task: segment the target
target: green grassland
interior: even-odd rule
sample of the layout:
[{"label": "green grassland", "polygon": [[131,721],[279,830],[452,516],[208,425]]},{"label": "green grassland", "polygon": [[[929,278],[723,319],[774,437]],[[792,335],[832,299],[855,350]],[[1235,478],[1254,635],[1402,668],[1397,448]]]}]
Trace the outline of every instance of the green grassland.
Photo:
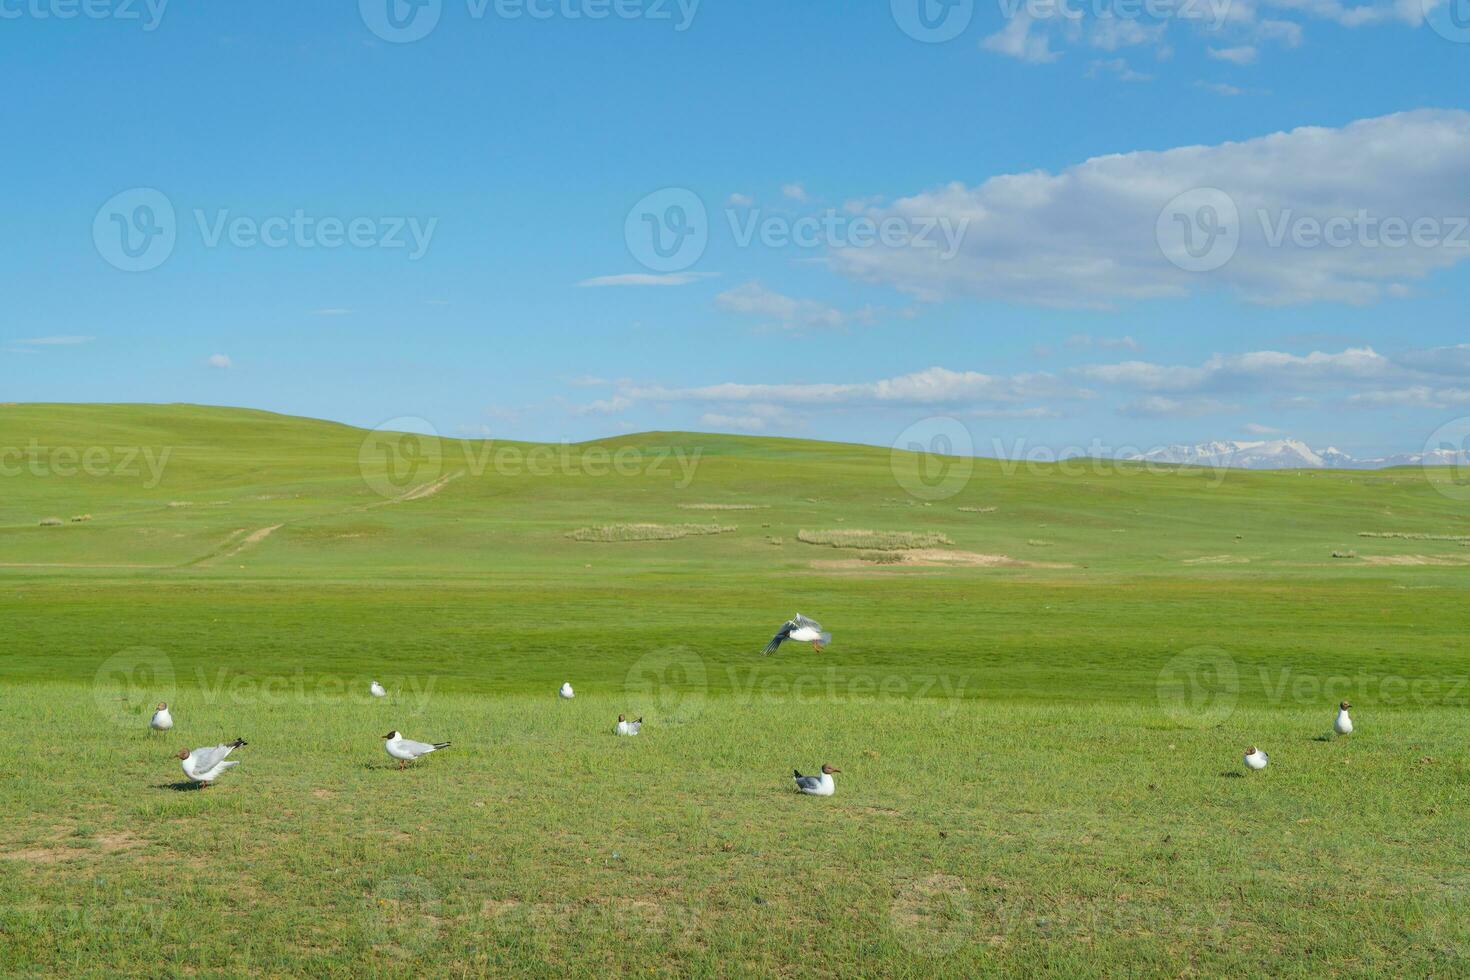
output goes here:
[{"label": "green grassland", "polygon": [[[1452,471],[1228,473],[1131,465],[966,463],[854,445],[671,432],[563,447],[408,437],[259,412],[198,406],[0,405],[0,689],[7,751],[0,753],[0,974],[411,975],[822,974],[1464,974],[1467,964],[1465,705],[1470,699],[1468,496]],[[174,750],[242,735],[241,764],[207,792],[183,788]],[[821,619],[835,639],[822,655],[793,643],[762,659],[764,641],[796,609]],[[455,744],[404,773],[391,769],[377,737],[390,729]],[[788,774],[829,761],[843,769],[833,799],[797,797]],[[145,719],[159,698],[176,706],[177,731],[151,737]],[[1351,698],[1360,731],[1331,739],[1332,707]],[[1239,753],[1254,742],[1273,754],[1266,772],[1240,776]],[[649,719],[637,740],[609,734],[621,710]],[[391,689],[387,700],[365,696],[373,677]],[[568,678],[578,699],[554,698]]]}]

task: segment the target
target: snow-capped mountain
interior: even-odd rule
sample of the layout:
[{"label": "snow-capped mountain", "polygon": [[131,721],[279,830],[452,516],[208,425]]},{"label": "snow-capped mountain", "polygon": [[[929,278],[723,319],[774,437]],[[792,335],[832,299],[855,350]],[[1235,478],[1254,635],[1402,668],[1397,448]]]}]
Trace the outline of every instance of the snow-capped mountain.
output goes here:
[{"label": "snow-capped mountain", "polygon": [[1157,448],[1146,453],[1127,456],[1130,460],[1213,467],[1230,467],[1250,469],[1333,468],[1369,469],[1396,466],[1470,466],[1470,450],[1438,449],[1426,453],[1400,454],[1385,457],[1358,459],[1333,447],[1317,450],[1298,440],[1287,438],[1261,441],[1220,440],[1191,445],[1178,444]]}]

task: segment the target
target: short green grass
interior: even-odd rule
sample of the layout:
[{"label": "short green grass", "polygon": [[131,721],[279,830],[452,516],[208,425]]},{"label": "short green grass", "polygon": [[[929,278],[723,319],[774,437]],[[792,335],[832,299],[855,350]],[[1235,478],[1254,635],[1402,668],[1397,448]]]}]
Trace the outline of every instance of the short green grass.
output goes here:
[{"label": "short green grass", "polygon": [[[331,423],[199,406],[0,406],[0,683],[6,747],[0,765],[0,975],[621,975],[1455,975],[1467,971],[1464,708],[1470,699],[1468,504],[1453,471],[1218,473],[1081,463],[1023,468],[981,460],[954,496],[905,496],[909,454],[814,442],[654,433],[571,447],[383,438]],[[974,554],[1045,558],[1045,566],[833,561],[827,548],[771,545],[810,529],[902,528]],[[728,532],[601,547],[568,537],[580,528],[675,524],[709,504],[757,510]],[[185,788],[173,751],[242,735],[241,765],[207,792]],[[799,609],[835,633],[822,655],[799,643],[759,656],[774,628]],[[377,737],[390,730],[455,744],[404,773],[392,769]],[[829,761],[843,769],[834,799],[796,796],[788,774]],[[164,738],[144,730],[152,702],[171,701],[180,727]],[[1343,740],[1328,735],[1336,701],[1352,699],[1360,731]],[[1238,757],[1253,742],[1272,754],[1271,768],[1245,776]],[[610,735],[619,711],[649,719],[638,739]],[[554,697],[564,679],[580,692],[570,703]],[[375,677],[393,697],[365,696]]]}]

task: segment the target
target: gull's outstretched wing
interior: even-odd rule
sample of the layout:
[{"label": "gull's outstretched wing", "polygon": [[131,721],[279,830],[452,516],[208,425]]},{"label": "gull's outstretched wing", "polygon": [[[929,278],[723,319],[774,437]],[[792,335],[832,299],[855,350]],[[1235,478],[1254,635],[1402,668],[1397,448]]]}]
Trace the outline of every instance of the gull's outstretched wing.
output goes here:
[{"label": "gull's outstretched wing", "polygon": [[821,633],[822,630],[820,623],[801,614],[797,613],[793,622],[797,628],[807,627]]},{"label": "gull's outstretched wing", "polygon": [[225,744],[215,746],[198,748],[191,753],[191,759],[196,773],[207,773],[224,761],[233,750],[234,746]]},{"label": "gull's outstretched wing", "polygon": [[789,621],[784,624],[767,645],[763,651],[763,655],[768,655],[775,651],[788,637],[791,632],[797,625],[795,621]]}]

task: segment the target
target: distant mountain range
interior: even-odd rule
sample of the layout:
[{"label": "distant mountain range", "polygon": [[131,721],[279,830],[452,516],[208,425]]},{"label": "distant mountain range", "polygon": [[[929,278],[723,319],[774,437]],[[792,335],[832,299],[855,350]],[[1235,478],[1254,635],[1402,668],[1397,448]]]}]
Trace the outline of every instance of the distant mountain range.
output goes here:
[{"label": "distant mountain range", "polygon": [[1220,440],[1191,445],[1172,445],[1125,457],[1131,460],[1216,467],[1229,467],[1260,470],[1296,468],[1351,469],[1372,469],[1397,466],[1470,466],[1470,450],[1441,449],[1423,453],[1408,453],[1376,458],[1356,458],[1333,447],[1317,450],[1298,440],[1288,438],[1268,441]]}]

